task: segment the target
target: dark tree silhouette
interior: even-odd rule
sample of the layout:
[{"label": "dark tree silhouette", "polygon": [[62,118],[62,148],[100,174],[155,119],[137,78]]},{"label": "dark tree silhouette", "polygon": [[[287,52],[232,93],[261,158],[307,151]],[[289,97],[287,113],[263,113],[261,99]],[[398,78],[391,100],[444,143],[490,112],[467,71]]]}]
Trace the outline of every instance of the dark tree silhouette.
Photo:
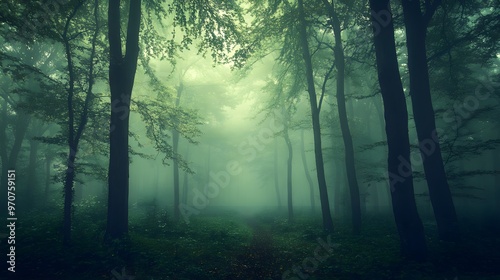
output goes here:
[{"label": "dark tree silhouette", "polygon": [[319,190],[323,221],[323,226],[324,230],[331,232],[333,231],[333,223],[330,211],[325,174],[321,138],[320,119],[321,99],[318,105],[313,73],[313,69],[307,36],[307,25],[303,1],[299,0],[298,2],[299,20],[299,36],[302,49],[302,53],[305,65],[307,84],[307,88],[309,95],[309,99],[310,103],[313,129],[315,155]]},{"label": "dark tree silhouette", "polygon": [[435,1],[425,0],[425,14],[422,14],[419,1],[402,0],[407,42],[406,43],[408,51],[408,65],[410,77],[410,94],[412,102],[413,112],[421,154],[429,192],[430,199],[433,207],[440,238],[449,241],[456,241],[459,236],[458,222],[443,162],[439,140],[435,122],[435,113],[432,105],[426,49],[426,36],[428,24],[441,1]]},{"label": "dark tree silhouette", "polygon": [[[413,183],[413,178],[410,161],[410,148],[408,132],[408,116],[405,98],[399,72],[395,43],[393,22],[389,4],[389,0],[370,0],[371,18],[373,25],[377,68],[380,87],[384,105],[384,112],[388,149],[388,172],[390,183],[394,217],[401,241],[401,252],[403,256],[417,260],[422,260],[426,258],[426,244],[423,226],[417,211],[414,194]],[[400,170],[402,161],[408,163],[405,167],[409,170]],[[380,22],[381,16],[385,17],[384,22]]]},{"label": "dark tree silhouette", "polygon": [[336,82],[336,94],[339,119],[344,145],[345,155],[345,162],[350,195],[353,234],[359,234],[361,229],[361,218],[360,195],[355,165],[354,149],[352,137],[349,126],[346,108],[345,91],[345,59],[343,46],[341,36],[341,24],[336,11],[333,0],[331,3],[326,0],[322,0],[327,9],[334,34],[335,42],[334,56],[337,73]]},{"label": "dark tree silhouette", "polygon": [[110,0],[108,8],[108,34],[110,51],[109,80],[111,95],[111,103],[110,142],[110,153],[108,183],[109,187],[108,200],[107,226],[105,240],[124,238],[128,232],[128,210],[129,188],[129,164],[128,145],[129,123],[130,102],[134,81],[139,51],[139,34],[141,18],[141,0],[130,1],[126,41],[126,52],[123,56],[120,27],[121,23],[120,0]]}]

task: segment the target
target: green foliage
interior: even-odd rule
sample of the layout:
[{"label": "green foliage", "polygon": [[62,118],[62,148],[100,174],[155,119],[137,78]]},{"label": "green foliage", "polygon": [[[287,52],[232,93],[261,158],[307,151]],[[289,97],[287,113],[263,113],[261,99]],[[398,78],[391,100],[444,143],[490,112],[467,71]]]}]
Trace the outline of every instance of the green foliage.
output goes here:
[{"label": "green foliage", "polygon": [[[104,204],[92,198],[78,203],[75,212],[75,243],[68,249],[63,249],[57,236],[61,218],[58,211],[36,212],[22,218],[23,235],[17,237],[19,253],[16,260],[26,265],[17,273],[25,279],[35,279],[49,275],[57,275],[58,279],[110,279],[112,269],[120,272],[122,267],[137,279],[195,279],[203,275],[203,279],[248,279],[253,276],[266,276],[272,279],[280,279],[283,272],[302,266],[304,259],[312,256],[319,245],[317,238],[326,240],[327,236],[316,228],[320,221],[319,217],[299,216],[292,225],[282,218],[270,216],[262,216],[247,220],[234,216],[213,217],[205,216],[194,217],[190,225],[167,222],[167,226],[161,228],[162,222],[144,221],[145,216],[134,216],[131,220],[130,240],[117,241],[112,247],[104,247],[101,241],[105,223],[102,215],[105,211]],[[396,230],[390,221],[371,216],[367,222],[361,235],[353,238],[349,225],[338,224],[337,230],[330,238],[335,245],[329,255],[323,249],[319,253],[328,257],[312,272],[307,272],[311,279],[402,279],[443,279],[457,276],[461,279],[495,279],[494,261],[498,259],[498,240],[483,232],[481,239],[474,237],[479,228],[473,226],[464,231],[464,240],[459,244],[449,244],[441,242],[433,237],[429,237],[430,259],[422,264],[399,260]]]},{"label": "green foliage", "polygon": [[202,124],[194,110],[188,110],[174,106],[165,96],[159,94],[156,99],[146,98],[142,100],[132,102],[146,125],[146,135],[152,142],[155,149],[164,154],[163,163],[167,164],[169,160],[174,159],[178,160],[180,166],[183,170],[191,172],[187,164],[178,153],[175,153],[169,141],[171,138],[171,131],[176,130],[187,140],[194,145],[196,142],[195,138],[201,133],[197,126]]}]

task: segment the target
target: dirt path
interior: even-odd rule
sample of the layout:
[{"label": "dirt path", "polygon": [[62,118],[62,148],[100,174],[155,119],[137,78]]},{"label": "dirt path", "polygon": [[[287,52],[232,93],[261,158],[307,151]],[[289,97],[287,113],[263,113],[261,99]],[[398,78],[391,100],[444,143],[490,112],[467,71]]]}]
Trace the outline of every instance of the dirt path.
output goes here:
[{"label": "dirt path", "polygon": [[233,265],[236,279],[281,279],[279,273],[280,269],[277,260],[277,253],[273,247],[273,238],[271,232],[256,218],[250,218],[245,222],[252,228],[253,232],[252,240],[247,249],[238,256],[236,261]]}]

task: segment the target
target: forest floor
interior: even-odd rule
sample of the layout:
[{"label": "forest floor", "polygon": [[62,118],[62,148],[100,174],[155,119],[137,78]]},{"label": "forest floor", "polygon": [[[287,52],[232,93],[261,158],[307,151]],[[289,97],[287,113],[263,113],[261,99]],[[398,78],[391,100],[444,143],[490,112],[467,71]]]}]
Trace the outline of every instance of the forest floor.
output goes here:
[{"label": "forest floor", "polygon": [[[41,211],[19,218],[19,225],[16,231],[16,273],[11,273],[4,269],[0,274],[0,279],[69,279],[74,280],[85,279],[146,280],[175,279],[179,280],[188,279],[202,280],[209,279],[343,279],[424,279],[456,280],[471,279],[500,279],[500,236],[491,232],[481,231],[476,227],[467,227],[459,244],[447,244],[434,238],[436,228],[431,226],[426,227],[429,257],[426,262],[417,263],[400,260],[397,233],[392,221],[373,217],[364,219],[363,232],[357,236],[353,236],[348,225],[335,221],[336,228],[333,234],[327,235],[321,231],[321,219],[317,216],[297,216],[293,223],[288,223],[286,218],[264,214],[253,217],[244,217],[234,214],[227,214],[193,217],[189,224],[171,222],[164,211],[151,214],[131,213],[130,239],[127,244],[114,243],[113,249],[103,245],[104,223],[103,212],[92,210],[92,204],[76,209],[74,217],[73,245],[67,249],[62,247],[60,231],[61,215],[53,211]],[[2,239],[0,250],[7,253],[7,243]]]}]

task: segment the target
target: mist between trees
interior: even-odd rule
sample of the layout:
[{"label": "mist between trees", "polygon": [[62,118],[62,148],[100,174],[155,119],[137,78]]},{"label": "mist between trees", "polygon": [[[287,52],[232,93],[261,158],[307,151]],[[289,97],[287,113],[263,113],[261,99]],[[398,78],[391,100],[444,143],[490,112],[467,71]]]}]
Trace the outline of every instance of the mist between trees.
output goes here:
[{"label": "mist between trees", "polygon": [[[288,1],[75,0],[21,1],[5,0],[0,6],[0,65],[0,139],[1,189],[15,192],[15,205],[7,204],[14,193],[0,192],[3,204],[19,216],[17,245],[8,249],[10,266],[26,280],[53,274],[62,279],[105,279],[131,276],[141,279],[438,279],[450,278],[495,279],[500,273],[491,263],[500,260],[496,237],[500,229],[499,136],[500,1],[381,0],[357,1],[306,0]],[[45,259],[49,243],[56,256],[41,267],[35,259]],[[16,170],[15,187],[8,185],[8,170]],[[89,275],[74,273],[90,263]]]}]

